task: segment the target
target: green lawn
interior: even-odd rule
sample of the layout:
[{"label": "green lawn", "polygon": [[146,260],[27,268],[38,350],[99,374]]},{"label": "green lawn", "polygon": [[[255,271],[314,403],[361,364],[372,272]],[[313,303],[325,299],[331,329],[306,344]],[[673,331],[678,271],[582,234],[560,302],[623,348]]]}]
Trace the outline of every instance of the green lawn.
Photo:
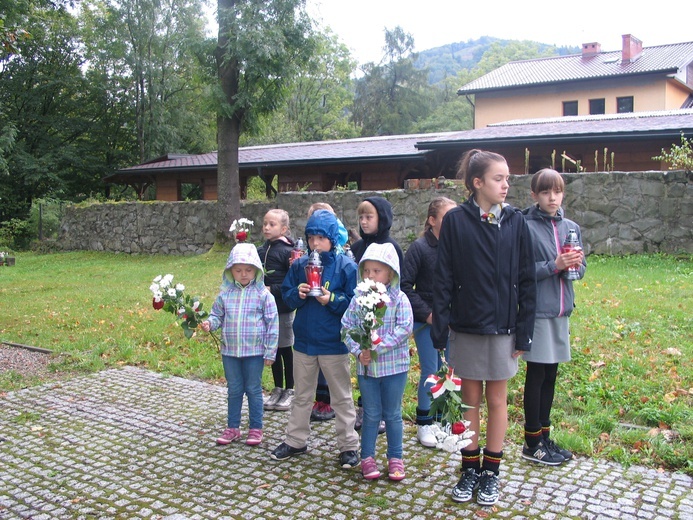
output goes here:
[{"label": "green lawn", "polygon": [[[589,257],[587,276],[576,284],[577,304],[572,320],[573,361],[560,366],[553,420],[556,440],[579,454],[607,458],[626,464],[634,463],[681,470],[693,475],[693,328],[691,324],[693,263],[690,257],[644,255],[624,257]],[[188,341],[170,314],[152,309],[149,286],[155,275],[173,273],[175,282],[186,285],[186,293],[199,296],[208,309],[217,293],[226,254],[214,253],[193,257],[135,256],[85,252],[40,255],[20,252],[13,267],[0,267],[0,340],[52,349],[57,354],[51,367],[59,376],[133,364],[166,373],[223,384],[223,372],[215,345],[203,334]],[[522,372],[509,383],[510,442],[522,442],[522,395],[523,381]],[[0,374],[0,392],[19,389],[42,381],[7,371]],[[415,411],[418,361],[414,352],[405,402],[405,414],[411,419]],[[265,388],[271,388],[270,369],[265,370]]]}]

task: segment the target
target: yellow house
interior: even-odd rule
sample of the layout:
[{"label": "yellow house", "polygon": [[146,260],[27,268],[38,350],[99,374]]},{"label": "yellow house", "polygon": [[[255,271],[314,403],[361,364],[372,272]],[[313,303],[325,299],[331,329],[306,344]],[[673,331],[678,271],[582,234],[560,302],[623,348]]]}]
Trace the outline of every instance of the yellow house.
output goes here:
[{"label": "yellow house", "polygon": [[474,128],[483,128],[491,124],[509,120],[673,110],[693,107],[693,42],[644,47],[641,41],[630,34],[622,35],[622,51],[602,52],[600,43],[589,43],[582,45],[582,54],[511,62],[467,84],[458,90],[458,95],[465,95],[474,106]]}]

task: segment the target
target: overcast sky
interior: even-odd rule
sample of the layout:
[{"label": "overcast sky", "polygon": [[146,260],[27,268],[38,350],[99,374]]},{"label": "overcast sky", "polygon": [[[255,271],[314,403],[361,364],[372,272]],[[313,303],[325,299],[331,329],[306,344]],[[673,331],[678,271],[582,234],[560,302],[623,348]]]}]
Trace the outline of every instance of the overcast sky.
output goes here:
[{"label": "overcast sky", "polygon": [[531,40],[549,44],[576,46],[590,42],[599,42],[603,51],[621,50],[622,34],[631,34],[638,38],[647,46],[693,41],[690,19],[693,14],[693,3],[689,0],[652,0],[648,1],[626,0],[569,1],[561,0],[484,0],[472,2],[460,0],[307,0],[309,13],[325,26],[329,26],[351,50],[358,63],[381,60],[384,41],[384,28],[392,29],[398,25],[413,35],[417,52],[446,44],[487,36],[517,40]]}]

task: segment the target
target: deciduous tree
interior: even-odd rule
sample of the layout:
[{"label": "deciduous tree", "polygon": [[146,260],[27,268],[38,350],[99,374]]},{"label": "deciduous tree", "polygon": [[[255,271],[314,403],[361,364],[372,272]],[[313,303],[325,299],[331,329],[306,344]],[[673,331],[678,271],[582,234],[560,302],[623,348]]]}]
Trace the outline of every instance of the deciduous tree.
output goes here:
[{"label": "deciduous tree", "polygon": [[385,52],[381,64],[368,63],[362,67],[363,76],[356,80],[356,91],[353,117],[363,136],[406,134],[411,132],[415,123],[426,117],[431,108],[431,94],[428,88],[427,71],[416,69],[414,65],[414,38],[399,26],[392,30],[385,30]]},{"label": "deciduous tree", "polygon": [[238,150],[241,131],[258,123],[260,116],[280,106],[286,92],[287,82],[303,68],[313,52],[312,23],[305,11],[305,0],[218,0],[218,23],[219,27],[216,54],[221,97],[217,120],[218,148],[218,214],[217,243],[228,243],[230,238],[229,224],[240,215],[240,190],[238,160]]}]

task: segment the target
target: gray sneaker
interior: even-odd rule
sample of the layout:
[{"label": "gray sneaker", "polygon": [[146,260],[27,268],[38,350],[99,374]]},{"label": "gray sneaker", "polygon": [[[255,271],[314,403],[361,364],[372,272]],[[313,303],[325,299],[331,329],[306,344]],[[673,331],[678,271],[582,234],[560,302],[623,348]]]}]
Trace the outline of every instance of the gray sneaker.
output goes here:
[{"label": "gray sneaker", "polygon": [[285,389],[281,394],[280,398],[279,398],[274,407],[274,411],[287,411],[291,409],[292,402],[294,397],[294,389]]},{"label": "gray sneaker", "polygon": [[356,410],[356,418],[354,426],[354,430],[357,431],[361,430],[363,422],[363,408],[357,405]]},{"label": "gray sneaker", "polygon": [[277,403],[281,397],[283,392],[283,389],[279,387],[275,387],[267,398],[264,402],[263,406],[264,410],[274,410]]}]

